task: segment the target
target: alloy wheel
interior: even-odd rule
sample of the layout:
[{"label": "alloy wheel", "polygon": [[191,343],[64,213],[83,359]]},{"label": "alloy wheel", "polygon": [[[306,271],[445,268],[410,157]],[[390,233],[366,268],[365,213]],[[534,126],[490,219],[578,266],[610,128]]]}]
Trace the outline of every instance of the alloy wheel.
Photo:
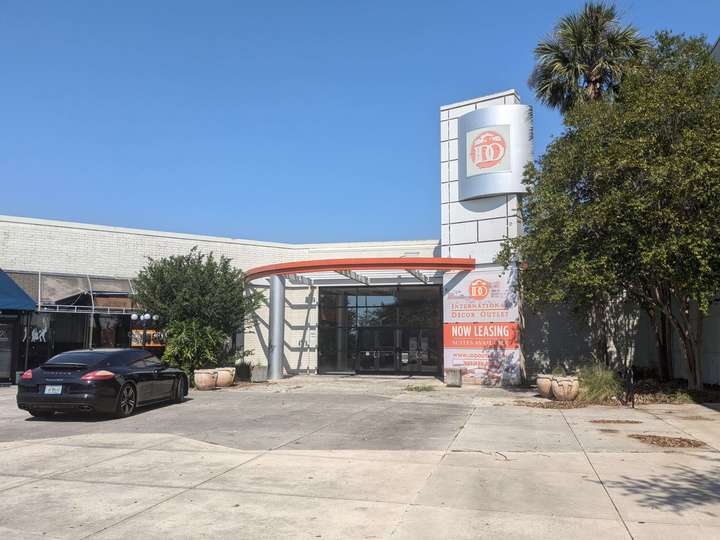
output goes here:
[{"label": "alloy wheel", "polygon": [[126,384],[121,390],[119,406],[119,410],[122,416],[129,416],[134,411],[136,403],[136,399],[134,387],[130,384]]}]

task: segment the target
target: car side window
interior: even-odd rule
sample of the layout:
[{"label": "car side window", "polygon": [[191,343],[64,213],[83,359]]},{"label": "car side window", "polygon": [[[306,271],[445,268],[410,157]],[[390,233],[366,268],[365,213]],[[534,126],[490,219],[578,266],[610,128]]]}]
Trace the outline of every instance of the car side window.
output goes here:
[{"label": "car side window", "polygon": [[157,368],[162,367],[162,363],[158,358],[154,356],[150,356],[145,359],[146,363],[147,363],[147,367],[153,368]]},{"label": "car side window", "polygon": [[142,358],[144,359],[139,359],[134,361],[130,363],[130,367],[136,369],[146,368],[147,364],[146,359]]}]

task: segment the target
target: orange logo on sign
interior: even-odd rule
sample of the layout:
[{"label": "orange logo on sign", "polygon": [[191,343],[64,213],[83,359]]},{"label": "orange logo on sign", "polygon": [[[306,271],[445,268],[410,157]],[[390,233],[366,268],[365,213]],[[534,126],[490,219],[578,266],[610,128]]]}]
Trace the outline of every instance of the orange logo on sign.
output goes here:
[{"label": "orange logo on sign", "polygon": [[503,137],[499,133],[489,130],[481,133],[474,138],[470,150],[470,157],[475,166],[482,169],[493,167],[499,164],[505,155],[507,146]]},{"label": "orange logo on sign", "polygon": [[471,282],[469,292],[471,297],[476,299],[481,300],[487,297],[489,293],[490,288],[488,283],[481,279],[476,279]]}]

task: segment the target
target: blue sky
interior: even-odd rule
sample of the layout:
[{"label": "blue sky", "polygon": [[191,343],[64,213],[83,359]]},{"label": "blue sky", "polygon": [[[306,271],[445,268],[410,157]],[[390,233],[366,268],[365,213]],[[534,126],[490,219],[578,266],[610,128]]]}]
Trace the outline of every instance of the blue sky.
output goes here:
[{"label": "blue sky", "polygon": [[[107,0],[65,1],[0,0],[0,64],[3,70],[0,109],[0,213],[5,214],[273,241],[308,242],[439,238],[439,106],[514,87],[525,102],[535,105],[537,152],[562,128],[557,114],[535,103],[525,82],[533,64],[532,48],[561,16],[580,7],[583,2],[522,0],[512,2],[448,1],[251,1]],[[720,1],[633,0],[617,3],[622,15],[647,35],[660,28],[716,39],[720,33]]]}]

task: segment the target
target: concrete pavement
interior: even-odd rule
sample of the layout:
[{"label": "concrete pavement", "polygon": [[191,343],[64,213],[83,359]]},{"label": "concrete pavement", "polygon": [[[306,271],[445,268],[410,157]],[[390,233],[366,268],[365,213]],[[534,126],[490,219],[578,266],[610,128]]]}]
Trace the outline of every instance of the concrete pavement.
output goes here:
[{"label": "concrete pavement", "polygon": [[[475,387],[447,389],[433,379],[296,377],[275,384],[211,392],[192,392],[186,403],[152,408],[123,420],[95,420],[82,417],[36,420],[14,407],[14,389],[0,389],[0,537],[5,538],[421,538],[697,538],[720,537],[720,412],[701,405],[650,406],[634,410],[600,407],[557,411],[514,406],[513,401],[533,394]],[[634,433],[697,438],[708,445],[699,449],[659,449],[627,436]],[[435,392],[405,391],[407,384],[432,384]],[[597,424],[592,420],[627,420],[635,424]]]}]

